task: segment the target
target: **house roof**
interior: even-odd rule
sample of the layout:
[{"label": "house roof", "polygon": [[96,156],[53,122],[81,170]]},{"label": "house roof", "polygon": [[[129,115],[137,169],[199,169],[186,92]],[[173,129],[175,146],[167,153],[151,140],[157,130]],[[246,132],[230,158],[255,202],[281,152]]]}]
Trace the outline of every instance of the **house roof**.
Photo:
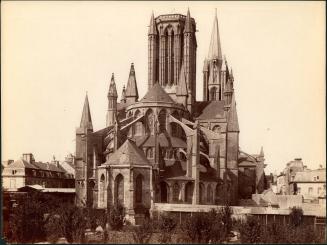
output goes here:
[{"label": "house roof", "polygon": [[143,151],[136,146],[135,142],[129,139],[128,139],[123,143],[125,144],[121,145],[119,149],[112,154],[107,162],[107,164],[116,165],[127,165],[125,164],[132,165],[148,165],[150,164],[145,155]]},{"label": "house roof", "polygon": [[155,85],[150,88],[150,89],[146,94],[140,101],[141,102],[162,102],[171,103],[175,103],[173,100],[164,90],[157,82]]},{"label": "house roof", "polygon": [[9,168],[25,168],[34,169],[38,169],[38,167],[22,159],[20,159],[16,161],[7,166]]},{"label": "house roof", "polygon": [[199,116],[198,115],[198,119],[208,119],[223,118],[225,117],[224,108],[224,101],[211,101],[210,103],[206,105],[207,102],[198,103],[197,108],[198,109],[202,110]]},{"label": "house roof", "polygon": [[35,162],[32,164],[36,166],[40,169],[49,171],[60,172],[66,172],[63,168],[59,166],[58,168],[55,164],[50,163],[36,162]]}]

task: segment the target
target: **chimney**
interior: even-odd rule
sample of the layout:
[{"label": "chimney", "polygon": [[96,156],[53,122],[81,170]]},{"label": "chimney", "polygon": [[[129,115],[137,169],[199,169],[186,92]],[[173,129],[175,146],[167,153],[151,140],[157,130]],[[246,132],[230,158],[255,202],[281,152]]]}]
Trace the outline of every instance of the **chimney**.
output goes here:
[{"label": "chimney", "polygon": [[23,156],[23,160],[27,161],[29,163],[34,163],[35,161],[34,157],[32,153],[24,153]]}]

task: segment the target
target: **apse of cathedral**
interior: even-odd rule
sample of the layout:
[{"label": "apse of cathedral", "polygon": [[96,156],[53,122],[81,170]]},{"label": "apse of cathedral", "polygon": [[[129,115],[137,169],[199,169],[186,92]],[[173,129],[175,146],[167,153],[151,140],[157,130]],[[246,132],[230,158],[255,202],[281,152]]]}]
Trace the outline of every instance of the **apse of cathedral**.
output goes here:
[{"label": "apse of cathedral", "polygon": [[197,49],[196,30],[196,23],[189,10],[186,15],[178,14],[160,15],[156,17],[152,14],[148,31],[148,90],[143,98],[139,98],[135,67],[131,64],[128,80],[121,93],[119,102],[114,74],[112,74],[107,93],[108,103],[106,122],[106,127],[97,131],[93,129],[88,97],[85,98],[80,126],[76,131],[76,202],[78,206],[86,206],[105,209],[117,204],[123,205],[130,217],[150,211],[156,203],[169,203],[185,205],[221,205],[227,202],[232,205],[237,205],[239,199],[250,198],[253,193],[260,193],[265,189],[264,168],[264,154],[262,149],[258,155],[251,155],[241,151],[239,145],[239,127],[235,97],[233,73],[222,53],[217,14],[214,18],[208,54],[203,63],[203,101],[196,101],[196,53]]}]

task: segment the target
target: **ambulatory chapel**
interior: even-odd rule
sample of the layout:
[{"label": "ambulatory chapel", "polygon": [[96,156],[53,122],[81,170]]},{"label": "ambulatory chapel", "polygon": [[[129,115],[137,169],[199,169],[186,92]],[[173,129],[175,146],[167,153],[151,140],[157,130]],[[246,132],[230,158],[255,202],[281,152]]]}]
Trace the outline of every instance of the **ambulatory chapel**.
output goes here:
[{"label": "ambulatory chapel", "polygon": [[178,14],[160,15],[156,17],[152,14],[148,31],[148,90],[143,98],[139,98],[135,66],[131,64],[128,81],[121,92],[119,101],[113,72],[107,90],[108,105],[105,128],[94,132],[93,128],[88,98],[85,99],[80,125],[76,130],[76,205],[105,209],[117,204],[124,205],[128,217],[132,218],[138,214],[149,213],[157,203],[180,205],[220,205],[227,202],[232,205],[237,205],[240,199],[251,198],[252,193],[260,193],[266,188],[263,148],[259,153],[251,155],[241,151],[239,145],[239,127],[235,97],[233,73],[222,53],[217,14],[214,18],[208,52],[203,64],[203,101],[196,100],[196,54],[197,50],[196,23],[189,10],[186,15]]}]

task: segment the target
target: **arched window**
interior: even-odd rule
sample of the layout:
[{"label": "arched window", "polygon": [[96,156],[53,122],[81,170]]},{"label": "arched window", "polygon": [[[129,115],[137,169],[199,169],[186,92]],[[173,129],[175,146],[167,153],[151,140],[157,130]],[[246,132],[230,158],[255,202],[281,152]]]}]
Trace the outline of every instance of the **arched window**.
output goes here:
[{"label": "arched window", "polygon": [[159,126],[159,131],[161,132],[165,132],[166,130],[166,117],[167,113],[165,109],[162,109],[159,114],[158,116]]},{"label": "arched window", "polygon": [[151,158],[149,159],[153,158],[153,150],[151,147],[147,149],[146,154],[147,158]]},{"label": "arched window", "polygon": [[147,122],[148,133],[151,133],[149,134],[154,135],[154,114],[152,110],[150,108],[147,112],[146,116]]},{"label": "arched window", "polygon": [[211,185],[209,183],[207,190],[207,202],[208,204],[212,204],[213,202],[213,193]]},{"label": "arched window", "polygon": [[168,184],[167,186],[166,182],[161,182],[160,185],[161,201],[161,203],[167,203],[168,201]]},{"label": "arched window", "polygon": [[104,174],[102,174],[100,180],[100,207],[104,207],[105,197],[105,178]]},{"label": "arched window", "polygon": [[[135,136],[139,136],[142,135],[143,131],[143,125],[141,121],[139,121],[135,123],[135,130],[134,132]],[[142,113],[138,110],[135,112],[134,119],[138,118],[141,114]]]},{"label": "arched window", "polygon": [[185,186],[185,199],[186,203],[192,203],[193,196],[193,192],[194,186],[192,182],[188,182]]},{"label": "arched window", "polygon": [[210,90],[210,100],[212,101],[216,100],[216,89],[217,91],[216,87],[212,87]]},{"label": "arched window", "polygon": [[142,203],[142,193],[143,185],[142,187],[143,183],[143,176],[140,174],[139,174],[136,179],[136,184],[135,197],[136,203]]},{"label": "arched window", "polygon": [[200,204],[204,204],[205,202],[205,187],[203,183],[200,183],[199,186],[199,190]]},{"label": "arched window", "polygon": [[124,203],[124,179],[122,175],[120,174],[118,174],[115,179],[115,203],[123,205]]},{"label": "arched window", "polygon": [[175,183],[173,186],[173,201],[175,202],[179,201],[180,189],[178,183]]}]

